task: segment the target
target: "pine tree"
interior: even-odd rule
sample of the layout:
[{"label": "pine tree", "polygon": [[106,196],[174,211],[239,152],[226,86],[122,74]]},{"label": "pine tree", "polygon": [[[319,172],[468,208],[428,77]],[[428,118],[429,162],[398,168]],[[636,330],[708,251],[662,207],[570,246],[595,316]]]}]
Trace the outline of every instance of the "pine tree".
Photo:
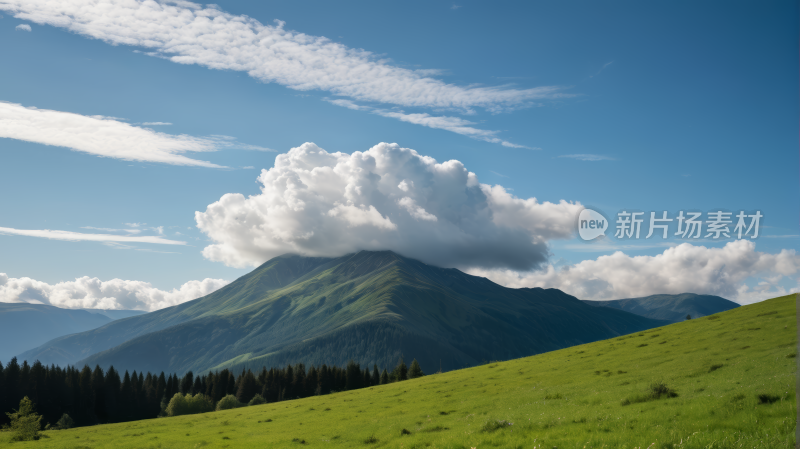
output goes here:
[{"label": "pine tree", "polygon": [[249,403],[250,401],[258,392],[256,384],[256,380],[252,372],[248,370],[246,374],[240,376],[241,378],[236,396],[237,400],[242,403]]},{"label": "pine tree", "polygon": [[378,369],[377,364],[374,364],[373,370],[370,381],[370,385],[374,386],[380,384],[380,374]]},{"label": "pine tree", "polygon": [[194,376],[192,371],[188,371],[184,376],[180,383],[180,392],[184,394],[184,395],[188,394],[192,394],[192,389],[194,381]]},{"label": "pine tree", "polygon": [[197,376],[195,379],[194,385],[192,387],[192,394],[197,395],[195,394],[200,394],[205,392],[201,378],[203,376]]},{"label": "pine tree", "polygon": [[41,427],[41,416],[35,413],[33,402],[26,396],[20,401],[19,408],[12,413],[5,413],[11,419],[11,430],[14,432],[10,441],[30,441],[39,439],[39,431]]},{"label": "pine tree", "polygon": [[[7,409],[6,402],[6,386],[4,381],[5,377],[4,374],[3,365],[0,361],[0,412]],[[4,424],[4,418],[8,419],[7,417],[0,415],[0,425]]]},{"label": "pine tree", "polygon": [[388,384],[389,382],[389,375],[385,367],[381,374],[380,379],[380,383],[381,385]]},{"label": "pine tree", "polygon": [[393,371],[392,376],[395,381],[400,381],[407,380],[408,369],[405,363],[402,354],[397,365]]},{"label": "pine tree", "polygon": [[424,376],[424,375],[418,362],[415,358],[413,360],[409,369],[408,374],[408,379],[412,379]]},{"label": "pine tree", "polygon": [[120,393],[120,408],[121,406],[120,416],[123,421],[131,420],[131,415],[133,400],[133,396],[131,379],[127,370],[126,370],[123,377]]},{"label": "pine tree", "polygon": [[371,377],[368,368],[364,368],[362,376],[363,376],[363,379],[361,384],[361,388],[365,388],[370,386],[371,382]]},{"label": "pine tree", "polygon": [[228,382],[226,392],[227,395],[234,395],[236,391],[235,390],[235,376],[231,373],[229,373],[228,378]]},{"label": "pine tree", "polygon": [[345,390],[352,390],[360,388],[363,381],[363,376],[361,372],[359,364],[357,364],[351,359],[348,363],[346,369],[346,381]]},{"label": "pine tree", "polygon": [[166,384],[166,378],[163,371],[162,371],[158,379],[156,386],[156,395],[159,401],[165,400]]},{"label": "pine tree", "polygon": [[94,414],[101,423],[106,421],[105,395],[104,374],[101,368],[97,365],[91,376],[92,404]]},{"label": "pine tree", "polygon": [[120,409],[119,404],[119,399],[121,392],[121,384],[118,372],[111,366],[106,374],[105,385],[105,407],[108,422],[117,422],[120,420],[119,413]]},{"label": "pine tree", "polygon": [[[14,404],[18,404],[22,397],[19,387],[19,374],[20,368],[16,357],[13,357],[4,370],[4,383],[3,387],[5,391],[5,401],[6,407],[2,411],[10,409]],[[5,414],[2,416],[3,422],[9,420]]]}]

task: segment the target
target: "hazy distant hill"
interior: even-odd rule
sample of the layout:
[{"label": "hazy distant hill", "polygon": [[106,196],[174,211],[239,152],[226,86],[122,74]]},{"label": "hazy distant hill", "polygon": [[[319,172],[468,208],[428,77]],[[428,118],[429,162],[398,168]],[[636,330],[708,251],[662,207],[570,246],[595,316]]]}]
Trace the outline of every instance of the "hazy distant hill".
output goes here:
[{"label": "hazy distant hill", "polygon": [[344,364],[351,358],[363,364],[393,365],[401,353],[419,360],[424,370],[451,369],[487,361],[509,359],[629,333],[666,324],[611,308],[594,308],[556,289],[510,289],[454,269],[437,268],[390,252],[363,252],[334,259],[310,258],[290,255],[274,258],[252,272],[210,295],[175,307],[116,321],[94,330],[60,338],[24,354],[27,360],[39,359],[46,363],[113,364],[116,368],[158,371],[204,371],[216,367],[273,366],[299,362]]},{"label": "hazy distant hill", "polygon": [[38,346],[54,338],[69,334],[81,332],[101,326],[112,321],[108,316],[93,314],[83,310],[69,310],[47,305],[22,303],[0,303],[0,361],[5,362],[24,351]]},{"label": "hazy distant hill", "polygon": [[116,320],[133,316],[135,316],[147,313],[146,311],[134,310],[118,310],[96,309],[82,309],[90,313],[95,314],[99,314],[107,317],[112,320]]},{"label": "hazy distant hill", "polygon": [[711,295],[700,295],[692,293],[674,295],[660,294],[639,298],[635,298],[605,301],[583,301],[589,305],[611,307],[650,318],[675,322],[683,321],[687,315],[697,318],[717,313],[739,307],[739,304],[733,302],[720,297]]},{"label": "hazy distant hill", "polygon": [[64,309],[49,305],[21,303],[0,303],[0,361],[5,363],[22,352],[39,346],[55,338],[96,328],[104,325],[119,318],[147,313],[142,311],[123,310],[79,309]]}]

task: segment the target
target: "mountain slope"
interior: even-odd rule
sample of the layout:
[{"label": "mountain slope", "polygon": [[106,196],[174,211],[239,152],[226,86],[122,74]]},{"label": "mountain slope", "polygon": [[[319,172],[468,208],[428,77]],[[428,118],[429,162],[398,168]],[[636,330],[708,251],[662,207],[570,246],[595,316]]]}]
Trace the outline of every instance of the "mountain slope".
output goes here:
[{"label": "mountain slope", "polygon": [[0,303],[0,361],[6,362],[26,350],[40,345],[56,337],[81,332],[102,326],[112,321],[109,317],[82,310],[65,309],[43,304],[13,303]]},{"label": "mountain slope", "polygon": [[141,315],[147,313],[146,311],[136,310],[123,310],[101,309],[81,309],[93,314],[97,314],[105,316],[112,320],[116,320],[133,316]]},{"label": "mountain slope", "polygon": [[192,320],[237,309],[242,305],[261,297],[266,292],[286,285],[329,259],[286,256],[272,259],[252,272],[238,279],[235,286],[229,285],[206,296],[183,304],[142,315],[120,319],[88,332],[56,338],[40,346],[20,354],[19,359],[31,361],[38,360],[45,364],[70,365],[90,355],[107,350],[139,336],[154,332]]},{"label": "mountain slope", "polygon": [[[402,447],[497,448],[727,448],[794,449],[797,406],[795,383],[797,376],[797,323],[796,294],[745,306],[709,317],[673,324],[639,333],[521,359],[497,363],[368,388],[210,413],[44,432],[50,438],[8,445],[14,448],[65,448],[94,442],[93,447],[142,448],[157,442],[164,447],[255,447],[398,448]],[[647,397],[653,382],[661,381],[678,396]]]},{"label": "mountain slope", "polygon": [[[144,317],[135,317],[87,333],[52,342],[38,350],[44,354],[51,348],[69,348],[72,354],[81,352],[74,347],[84,341],[117,337],[107,335],[113,329],[150,329],[78,361],[82,364],[114,365],[117,369],[197,371],[226,367],[240,368],[282,365],[287,363],[344,364],[351,358],[365,365],[393,366],[401,354],[418,359],[426,372],[472,366],[485,361],[515,358],[621,335],[666,324],[615,309],[591,307],[556,289],[509,289],[457,270],[438,268],[388,252],[363,252],[334,259],[310,259],[291,255],[273,260],[215,293],[177,307],[147,315],[162,314],[157,323],[140,323]],[[288,260],[296,269],[286,270]]]},{"label": "mountain slope", "polygon": [[583,301],[589,305],[609,307],[622,310],[649,318],[676,322],[683,321],[688,314],[693,318],[697,318],[737,308],[739,304],[733,302],[717,296],[709,295],[700,295],[692,293],[685,293],[676,295],[662,294],[639,298],[634,298],[606,301]]}]

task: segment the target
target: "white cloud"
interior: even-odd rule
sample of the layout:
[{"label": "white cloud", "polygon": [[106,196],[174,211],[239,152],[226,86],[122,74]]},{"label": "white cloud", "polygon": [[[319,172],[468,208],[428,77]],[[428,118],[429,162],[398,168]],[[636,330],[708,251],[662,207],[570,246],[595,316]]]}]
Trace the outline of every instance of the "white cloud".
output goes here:
[{"label": "white cloud", "polygon": [[135,229],[119,229],[107,228],[103,228],[88,226],[84,226],[80,228],[83,229],[98,230],[102,231],[111,232],[125,232],[133,234],[138,234],[142,232],[141,230]]},{"label": "white cloud", "polygon": [[[656,294],[668,294],[691,293],[717,295],[744,304],[799,291],[800,257],[794,250],[783,250],[779,253],[772,254],[756,251],[754,242],[743,240],[728,242],[723,248],[711,248],[684,243],[667,249],[662,253],[655,256],[629,256],[619,251],[613,254],[559,268],[550,265],[540,271],[524,272],[500,270],[472,269],[470,273],[486,277],[500,284],[515,288],[526,287],[558,288],[581,299],[604,300],[640,297]],[[793,279],[796,286],[788,289],[777,284],[786,278]],[[755,282],[753,287],[746,285]]]},{"label": "white cloud", "polygon": [[493,143],[497,143],[507,147],[516,148],[538,149],[512,143],[504,140],[496,136],[499,131],[485,130],[473,127],[477,123],[457,117],[445,116],[432,116],[426,113],[416,113],[408,114],[401,111],[393,111],[361,105],[355,103],[349,100],[341,99],[324,99],[332,104],[354,110],[365,111],[388,118],[394,118],[409,123],[415,124],[432,128],[445,130],[469,137],[475,139]]},{"label": "white cloud", "polygon": [[165,122],[143,122],[142,125],[145,126],[171,126],[172,124],[173,123]]},{"label": "white cloud", "polygon": [[173,245],[185,245],[187,242],[173,240],[169,240],[159,236],[135,236],[123,235],[101,234],[89,234],[58,230],[28,230],[0,227],[0,234],[14,235],[45,238],[54,240],[73,241],[119,242],[122,243],[143,243]]},{"label": "white cloud", "polygon": [[592,161],[611,160],[615,160],[608,156],[592,154],[571,154],[569,155],[562,155],[557,157],[564,158],[570,158],[585,161]]},{"label": "white cloud", "polygon": [[157,289],[147,282],[116,279],[104,281],[86,276],[71,281],[49,284],[29,278],[10,278],[4,273],[0,273],[0,302],[11,303],[25,302],[47,304],[63,308],[90,308],[139,310],[152,311],[176,305],[207,295],[228,284],[227,280],[207,278],[201,281],[196,280],[187,282],[178,288],[167,291]]},{"label": "white cloud", "polygon": [[190,152],[206,152],[226,148],[235,148],[269,150],[264,148],[237,143],[234,138],[227,136],[196,137],[185,135],[171,135],[136,126],[103,116],[86,116],[72,113],[34,108],[6,102],[0,102],[0,138],[10,138],[43,144],[63,147],[100,156],[132,161],[156,162],[176,165],[197,166],[216,168],[226,168],[216,164],[186,157],[181,153]]},{"label": "white cloud", "polygon": [[151,54],[184,64],[196,64],[212,68],[247,72],[252,77],[265,82],[273,82],[301,91],[320,90],[359,100],[408,106],[462,109],[480,107],[495,111],[526,106],[536,100],[564,96],[558,87],[549,86],[517,90],[506,86],[492,87],[458,86],[425,76],[413,70],[397,67],[365,50],[350,48],[323,37],[308,35],[284,29],[284,22],[276,21],[276,26],[265,25],[250,17],[233,15],[222,11],[214,5],[204,6],[186,1],[170,2],[115,0],[0,0],[0,8],[20,19],[64,28],[81,35],[103,40],[114,45],[131,45],[151,49]]},{"label": "white cloud", "polygon": [[434,159],[394,144],[381,143],[364,152],[328,153],[310,142],[277,156],[273,169],[263,170],[258,178],[262,193],[247,197],[237,193],[228,193],[195,216],[199,228],[214,242],[202,251],[206,258],[237,267],[255,266],[273,257],[290,252],[313,256],[338,256],[360,250],[393,250],[401,254],[441,266],[511,267],[517,269],[530,269],[547,260],[547,240],[572,237],[575,219],[582,206],[574,203],[540,203],[535,198],[521,199],[509,194],[503,187],[480,184],[476,176],[455,160],[438,163]]},{"label": "white cloud", "polygon": [[15,27],[15,30],[31,32],[32,30],[29,24],[20,24]]}]

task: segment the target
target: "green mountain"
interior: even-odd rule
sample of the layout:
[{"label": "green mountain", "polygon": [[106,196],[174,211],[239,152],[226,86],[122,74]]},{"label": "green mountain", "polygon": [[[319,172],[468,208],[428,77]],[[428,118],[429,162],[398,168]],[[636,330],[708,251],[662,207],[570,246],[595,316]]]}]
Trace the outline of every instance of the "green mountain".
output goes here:
[{"label": "green mountain", "polygon": [[693,318],[698,318],[733,309],[739,307],[738,304],[718,296],[708,295],[700,295],[692,293],[685,293],[675,295],[661,294],[644,297],[604,301],[592,301],[584,300],[585,303],[594,306],[610,307],[653,319],[675,322],[683,321],[688,314]]},{"label": "green mountain", "polygon": [[39,358],[44,363],[74,363],[153,371],[195,372],[226,367],[240,370],[245,367],[278,366],[292,363],[344,365],[351,358],[365,365],[393,366],[400,355],[418,359],[426,372],[472,366],[484,361],[511,359],[621,335],[667,324],[611,308],[594,308],[556,289],[510,289],[454,269],[437,268],[390,252],[361,252],[335,259],[311,258],[289,255],[274,258],[252,272],[210,295],[175,307],[117,321],[91,331],[57,339],[23,355],[28,360]]}]

